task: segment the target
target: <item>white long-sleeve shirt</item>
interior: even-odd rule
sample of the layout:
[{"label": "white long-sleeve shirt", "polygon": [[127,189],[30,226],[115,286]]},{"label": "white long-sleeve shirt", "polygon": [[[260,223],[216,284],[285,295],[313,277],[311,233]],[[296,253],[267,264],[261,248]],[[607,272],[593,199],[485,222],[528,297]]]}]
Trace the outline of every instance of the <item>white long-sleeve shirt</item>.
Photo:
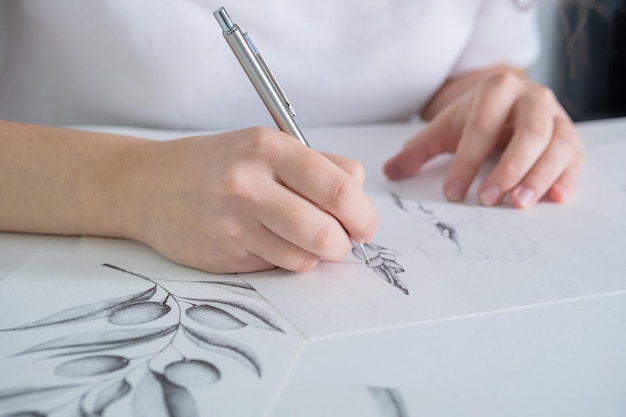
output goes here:
[{"label": "white long-sleeve shirt", "polygon": [[0,119],[55,125],[123,125],[183,129],[227,129],[253,125],[273,125],[271,118],[230,50],[212,13],[223,5],[235,21],[254,38],[297,112],[297,121],[302,125],[352,124],[397,121],[414,116],[447,78],[468,71],[502,63],[526,68],[538,56],[539,46],[534,7],[521,8],[515,0],[317,0],[313,1],[257,0],[203,0],[98,0],[31,0],[0,2]]}]

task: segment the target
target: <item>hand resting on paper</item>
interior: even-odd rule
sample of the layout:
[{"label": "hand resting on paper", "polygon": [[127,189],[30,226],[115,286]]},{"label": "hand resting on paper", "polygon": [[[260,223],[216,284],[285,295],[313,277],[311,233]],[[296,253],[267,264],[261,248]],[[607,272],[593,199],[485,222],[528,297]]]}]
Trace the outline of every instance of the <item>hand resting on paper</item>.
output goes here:
[{"label": "hand resting on paper", "polygon": [[372,238],[377,224],[376,210],[362,190],[365,173],[360,163],[334,155],[323,155],[308,148],[284,133],[270,128],[252,128],[213,135],[158,142],[125,136],[0,121],[0,194],[6,197],[0,207],[0,231],[120,237],[144,242],[174,262],[212,272],[245,272],[280,267],[296,271],[310,270],[322,259],[341,260],[351,248],[349,236],[364,243]]},{"label": "hand resting on paper", "polygon": [[322,259],[337,261],[342,259],[352,247],[347,232],[357,241],[365,242],[372,238],[376,228],[377,216],[374,207],[362,190],[365,172],[360,163],[335,155],[323,155],[306,147],[283,132],[267,128],[249,128],[210,137],[195,137],[153,145],[152,167],[171,166],[176,169],[152,172],[148,167],[147,183],[157,182],[159,190],[144,207],[150,217],[145,223],[141,239],[179,263],[193,265],[209,271],[237,272],[262,270],[276,266],[295,271],[311,270]]},{"label": "hand resting on paper", "polygon": [[401,179],[415,175],[424,163],[440,153],[451,152],[455,154],[444,184],[444,193],[451,202],[463,200],[480,167],[493,149],[500,149],[502,153],[497,164],[480,186],[478,192],[481,203],[488,206],[499,204],[508,193],[513,206],[519,208],[531,207],[544,196],[555,202],[566,201],[572,194],[584,159],[581,140],[572,122],[551,91],[526,79],[520,70],[512,68],[495,68],[471,73],[451,79],[441,88],[422,112],[424,118],[431,120],[430,124],[406,143],[402,150],[385,164],[384,171],[390,179]]}]

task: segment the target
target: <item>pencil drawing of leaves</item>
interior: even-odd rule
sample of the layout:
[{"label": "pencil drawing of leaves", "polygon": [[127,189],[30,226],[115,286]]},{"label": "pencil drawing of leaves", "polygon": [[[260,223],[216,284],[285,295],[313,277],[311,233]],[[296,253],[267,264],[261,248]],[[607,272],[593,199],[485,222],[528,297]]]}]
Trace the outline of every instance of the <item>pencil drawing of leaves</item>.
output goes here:
[{"label": "pencil drawing of leaves", "polygon": [[140,417],[197,417],[199,414],[195,401],[187,389],[168,381],[162,374],[149,369],[139,382],[135,390],[132,403],[134,414]]},{"label": "pencil drawing of leaves", "polygon": [[59,337],[44,343],[39,344],[17,354],[21,355],[30,353],[69,349],[71,353],[88,352],[111,349],[131,345],[142,344],[167,335],[173,332],[177,329],[178,325],[164,327],[143,329],[139,328],[135,329],[113,330],[89,332],[68,335]]},{"label": "pencil drawing of leaves", "polygon": [[[369,259],[367,266],[374,271],[375,274],[408,296],[409,292],[407,285],[398,277],[399,273],[405,272],[405,268],[396,261],[396,257],[400,253],[392,249],[389,249],[373,243],[363,244]],[[359,248],[353,243],[352,253],[360,260],[365,260],[365,259]]]},{"label": "pencil drawing of leaves", "polygon": [[208,305],[201,305],[197,306],[191,307],[184,312],[188,317],[200,324],[211,328],[223,330],[230,330],[239,329],[246,326],[246,324],[232,315],[219,308]]},{"label": "pencil drawing of leaves", "polygon": [[46,317],[40,320],[11,328],[4,329],[0,329],[0,332],[32,329],[41,327],[75,323],[88,321],[106,317],[110,314],[110,312],[130,304],[141,301],[150,299],[156,292],[156,285],[147,290],[126,296],[119,297],[83,305],[61,311]]},{"label": "pencil drawing of leaves", "polygon": [[82,386],[78,384],[70,384],[72,385],[21,387],[8,389],[0,391],[0,410],[23,410],[27,407],[31,407],[34,405],[40,405],[46,401],[65,394]]},{"label": "pencil drawing of leaves", "polygon": [[204,360],[192,359],[193,360],[185,359],[178,361],[169,363],[164,370],[164,375],[167,380],[179,386],[186,387],[194,387],[211,385],[217,382],[221,379],[221,374],[218,368],[213,364]]},{"label": "pencil drawing of leaves", "polygon": [[259,377],[263,376],[260,363],[255,354],[245,346],[228,338],[207,333],[182,325],[183,331],[190,341],[203,349],[227,355],[238,361],[251,370]]},{"label": "pencil drawing of leaves", "polygon": [[214,299],[194,299],[195,301],[199,301],[207,304],[211,306],[216,307],[220,310],[234,317],[245,324],[262,329],[279,331],[284,333],[280,326],[270,313],[260,307],[250,304],[246,304],[239,302]]},{"label": "pencil drawing of leaves", "polygon": [[395,388],[377,387],[368,387],[368,391],[379,408],[383,416],[388,417],[409,417],[409,412],[402,395],[399,390]]},{"label": "pencil drawing of leaves", "polygon": [[44,414],[37,411],[27,410],[29,411],[20,411],[15,413],[7,414],[3,414],[2,417],[47,417],[47,414]]},{"label": "pencil drawing of leaves", "polygon": [[116,355],[95,355],[66,361],[58,365],[54,370],[55,373],[60,376],[71,377],[84,377],[100,375],[110,373],[126,367],[129,363],[128,359],[124,357]]},{"label": "pencil drawing of leaves", "polygon": [[149,302],[137,302],[125,305],[115,310],[109,315],[108,320],[110,323],[118,325],[131,325],[144,324],[158,319],[166,315],[171,311],[171,307],[165,303],[157,302]]},{"label": "pencil drawing of leaves", "polygon": [[130,393],[132,388],[126,379],[121,379],[105,386],[99,390],[90,391],[83,395],[80,400],[80,409],[81,417],[98,417],[102,416],[107,408],[114,403]]},{"label": "pencil drawing of leaves", "polygon": [[228,301],[216,300],[211,302],[220,305],[221,308],[235,316],[250,326],[268,330],[275,330],[284,333],[280,326],[270,313],[260,307],[235,301]]},{"label": "pencil drawing of leaves", "polygon": [[230,292],[235,294],[258,299],[264,299],[258,292],[255,288],[246,283],[242,282],[234,282],[230,281],[226,282],[222,281],[198,281]]}]

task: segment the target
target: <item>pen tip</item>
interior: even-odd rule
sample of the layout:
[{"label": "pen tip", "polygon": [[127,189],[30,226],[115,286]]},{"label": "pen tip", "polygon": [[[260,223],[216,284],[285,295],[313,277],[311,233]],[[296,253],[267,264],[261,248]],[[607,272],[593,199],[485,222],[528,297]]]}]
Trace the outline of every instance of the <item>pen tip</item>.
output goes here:
[{"label": "pen tip", "polygon": [[362,243],[358,243],[358,245],[364,258],[366,265],[369,266],[370,264],[370,260],[368,256],[364,246]]}]

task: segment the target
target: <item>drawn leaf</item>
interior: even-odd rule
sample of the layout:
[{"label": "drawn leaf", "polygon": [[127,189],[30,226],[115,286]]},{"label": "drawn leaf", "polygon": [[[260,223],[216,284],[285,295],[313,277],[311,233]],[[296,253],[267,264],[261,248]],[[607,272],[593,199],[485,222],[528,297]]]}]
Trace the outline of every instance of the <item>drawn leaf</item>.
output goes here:
[{"label": "drawn leaf", "polygon": [[179,361],[170,363],[165,367],[164,374],[165,378],[172,383],[184,387],[206,386],[218,382],[221,378],[220,370],[213,364],[203,360],[191,360],[186,359]]},{"label": "drawn leaf", "polygon": [[402,272],[404,271],[403,267],[394,260],[388,259],[386,259],[383,263],[384,267],[388,268],[392,268],[396,270],[401,270]]},{"label": "drawn leaf", "polygon": [[144,343],[169,334],[176,330],[178,324],[173,326],[143,329],[132,329],[101,331],[81,333],[63,336],[44,343],[39,344],[24,351],[18,354],[19,355],[36,352],[49,351],[70,348],[75,348],[79,349],[83,348],[100,350],[105,349],[115,348],[123,345]]},{"label": "drawn leaf", "polygon": [[243,282],[236,282],[228,281],[230,282],[218,281],[199,281],[227,291],[240,295],[248,297],[260,299],[264,299],[258,292],[255,288],[248,284]]},{"label": "drawn leaf", "polygon": [[368,387],[368,390],[383,416],[394,417],[409,417],[409,412],[405,402],[399,390],[394,388],[374,387]]},{"label": "drawn leaf", "polygon": [[29,410],[34,403],[40,406],[49,400],[54,399],[82,386],[76,383],[71,385],[47,386],[35,386],[12,388],[0,391],[0,409],[5,410],[21,410],[26,413],[37,413],[37,411]]},{"label": "drawn leaf", "polygon": [[15,327],[6,329],[0,329],[0,332],[23,330],[47,326],[75,323],[93,320],[105,317],[112,311],[130,303],[146,300],[150,299],[156,291],[156,285],[149,289],[138,293],[83,305],[61,311],[46,317],[40,320]]},{"label": "drawn leaf", "polygon": [[196,330],[185,326],[181,326],[185,334],[189,339],[192,342],[203,349],[224,354],[238,361],[253,371],[260,378],[262,374],[261,366],[255,354],[245,346],[230,339]]},{"label": "drawn leaf", "polygon": [[374,268],[379,267],[383,264],[384,260],[381,256],[377,256],[373,257],[370,257],[370,262],[368,266],[370,268]]},{"label": "drawn leaf", "polygon": [[212,302],[220,305],[220,307],[224,309],[249,325],[255,327],[268,330],[275,330],[283,333],[283,331],[280,326],[270,313],[260,307],[235,301],[226,301],[216,300]]},{"label": "drawn leaf", "polygon": [[188,390],[170,382],[160,373],[150,370],[144,374],[137,387],[133,400],[133,410],[135,415],[141,417],[196,417],[199,415],[195,401]]},{"label": "drawn leaf", "polygon": [[121,380],[115,381],[111,384],[107,385],[99,391],[94,391],[87,393],[88,394],[81,399],[81,404],[80,409],[82,417],[99,417],[103,415],[105,410],[111,405],[125,396],[131,391],[131,386],[125,378]]},{"label": "drawn leaf", "polygon": [[232,315],[219,308],[208,305],[199,305],[187,309],[185,313],[190,318],[201,325],[220,330],[230,330],[239,329],[246,326],[246,324]]},{"label": "drawn leaf", "polygon": [[158,319],[166,315],[171,311],[171,307],[166,304],[158,302],[134,302],[136,303],[126,305],[115,310],[109,315],[108,320],[110,323],[118,325],[134,325],[147,323]]},{"label": "drawn leaf", "polygon": [[244,323],[251,326],[267,330],[276,330],[284,333],[280,326],[270,313],[263,309],[254,305],[233,301],[229,301],[213,299],[195,299],[195,300],[219,307],[219,309],[228,313]]},{"label": "drawn leaf", "polygon": [[116,371],[125,367],[129,364],[129,360],[125,357],[114,355],[96,355],[70,360],[60,364],[53,371],[58,375],[66,377],[86,377],[100,375]]},{"label": "drawn leaf", "polygon": [[34,411],[31,410],[27,411],[22,411],[14,413],[8,414],[3,414],[2,417],[46,417],[47,415],[48,414],[43,414],[37,411]]}]

